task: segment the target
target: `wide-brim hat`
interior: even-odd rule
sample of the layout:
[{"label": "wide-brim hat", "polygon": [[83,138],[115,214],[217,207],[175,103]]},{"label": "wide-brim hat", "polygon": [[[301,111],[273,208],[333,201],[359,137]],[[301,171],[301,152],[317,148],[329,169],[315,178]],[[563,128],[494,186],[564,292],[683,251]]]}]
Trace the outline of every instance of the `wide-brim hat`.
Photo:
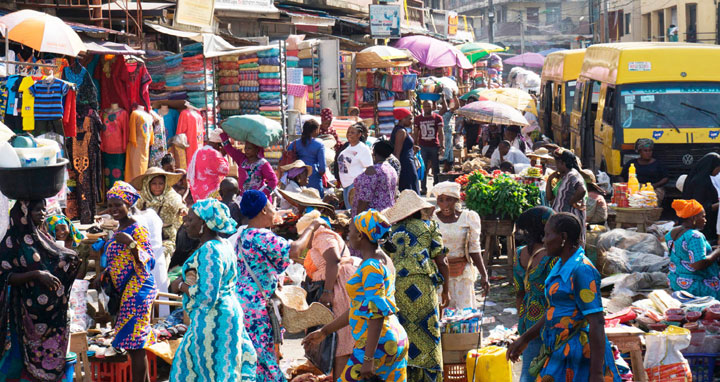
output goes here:
[{"label": "wide-brim hat", "polygon": [[308,174],[312,174],[312,166],[307,165],[301,160],[297,160],[289,164],[282,166],[280,166],[280,170],[281,174],[284,173],[288,172],[293,169],[305,167],[308,172]]},{"label": "wide-brim hat", "polygon": [[550,161],[554,161],[555,158],[551,155],[550,151],[546,148],[542,147],[540,148],[539,148],[533,152],[526,155],[530,158],[535,158],[542,159]]},{"label": "wide-brim hat", "polygon": [[320,196],[319,192],[315,189],[310,187],[306,187],[301,192],[297,192],[282,190],[278,190],[281,195],[289,202],[292,204],[307,207],[314,207],[326,210],[331,216],[335,215],[333,206],[323,201]]},{"label": "wide-brim hat", "polygon": [[136,177],[129,183],[138,191],[142,189],[144,180],[147,176],[148,177],[152,178],[156,176],[165,176],[166,187],[171,187],[178,183],[182,178],[185,175],[181,173],[175,173],[167,172],[158,167],[150,167],[144,174]]},{"label": "wide-brim hat", "polygon": [[275,293],[282,303],[283,327],[290,333],[297,333],[302,332],[311,327],[320,326],[327,324],[333,321],[334,317],[332,311],[320,303],[314,302],[308,306],[306,299],[307,292],[302,288],[295,286],[286,285],[279,289]]},{"label": "wide-brim hat", "polygon": [[587,183],[596,183],[596,177],[592,170],[588,169],[581,169],[580,172],[581,175],[586,182]]},{"label": "wide-brim hat", "polygon": [[394,206],[384,210],[382,213],[387,219],[390,224],[395,224],[411,216],[417,212],[427,210],[430,214],[436,207],[429,203],[412,190],[403,190],[401,193]]}]

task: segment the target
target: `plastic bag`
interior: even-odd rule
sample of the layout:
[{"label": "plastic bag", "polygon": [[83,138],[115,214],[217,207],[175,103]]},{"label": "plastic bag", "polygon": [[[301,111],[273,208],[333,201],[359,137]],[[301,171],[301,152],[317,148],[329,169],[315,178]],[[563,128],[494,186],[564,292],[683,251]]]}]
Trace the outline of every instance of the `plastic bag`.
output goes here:
[{"label": "plastic bag", "polygon": [[664,381],[668,379],[680,381],[691,380],[690,372],[687,360],[683,356],[681,351],[690,345],[691,337],[691,332],[686,329],[673,326],[669,326],[666,330],[660,333],[650,333],[645,336],[646,344],[646,349],[651,349],[654,351],[647,351],[644,360],[644,366],[646,370],[650,381]]},{"label": "plastic bag", "polygon": [[622,229],[614,229],[600,236],[597,244],[600,251],[604,252],[613,247],[627,250],[629,252],[638,252],[646,254],[653,254],[657,256],[663,256],[666,251],[664,246],[654,235],[645,233],[640,233]]},{"label": "plastic bag", "polygon": [[303,280],[305,280],[306,274],[305,269],[302,264],[293,263],[286,269],[285,273],[288,278],[292,281],[292,285],[300,286]]}]

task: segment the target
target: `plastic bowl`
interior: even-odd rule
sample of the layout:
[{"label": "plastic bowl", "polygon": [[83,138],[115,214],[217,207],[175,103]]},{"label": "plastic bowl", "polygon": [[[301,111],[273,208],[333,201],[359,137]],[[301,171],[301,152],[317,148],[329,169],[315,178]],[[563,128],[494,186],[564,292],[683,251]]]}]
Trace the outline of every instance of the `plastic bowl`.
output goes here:
[{"label": "plastic bowl", "polygon": [[66,165],[70,162],[64,158],[51,166],[39,167],[0,168],[0,190],[7,198],[17,200],[39,200],[51,197],[56,195],[61,191],[65,181],[65,173]]},{"label": "plastic bowl", "polygon": [[31,148],[23,148],[15,147],[14,149],[20,161],[22,167],[46,167],[57,163],[57,158],[60,151],[60,148],[57,142],[45,139],[35,139],[39,147]]}]

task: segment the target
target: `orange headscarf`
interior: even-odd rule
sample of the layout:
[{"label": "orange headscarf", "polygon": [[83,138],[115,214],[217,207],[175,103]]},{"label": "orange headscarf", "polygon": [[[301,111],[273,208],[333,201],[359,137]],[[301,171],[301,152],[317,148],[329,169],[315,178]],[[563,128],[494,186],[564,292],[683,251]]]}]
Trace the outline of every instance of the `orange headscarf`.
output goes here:
[{"label": "orange headscarf", "polygon": [[672,202],[672,207],[676,212],[677,216],[683,219],[691,217],[696,215],[703,211],[703,206],[697,201],[693,199],[689,200],[683,200],[679,199]]}]

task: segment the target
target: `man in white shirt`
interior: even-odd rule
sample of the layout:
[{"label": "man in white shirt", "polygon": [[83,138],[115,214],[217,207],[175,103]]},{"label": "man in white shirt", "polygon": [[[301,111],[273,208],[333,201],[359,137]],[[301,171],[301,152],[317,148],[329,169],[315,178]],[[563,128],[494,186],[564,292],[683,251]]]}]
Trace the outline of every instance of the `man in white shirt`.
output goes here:
[{"label": "man in white shirt", "polygon": [[505,140],[498,145],[498,149],[494,151],[492,155],[490,164],[492,168],[499,168],[500,164],[506,161],[512,163],[513,165],[522,164],[530,165],[531,163],[525,154],[519,150],[515,147],[513,147],[509,141]]},{"label": "man in white shirt", "polygon": [[523,153],[527,153],[531,152],[529,145],[522,139],[520,127],[515,125],[512,125],[505,127],[503,138],[508,141],[511,145]]}]

